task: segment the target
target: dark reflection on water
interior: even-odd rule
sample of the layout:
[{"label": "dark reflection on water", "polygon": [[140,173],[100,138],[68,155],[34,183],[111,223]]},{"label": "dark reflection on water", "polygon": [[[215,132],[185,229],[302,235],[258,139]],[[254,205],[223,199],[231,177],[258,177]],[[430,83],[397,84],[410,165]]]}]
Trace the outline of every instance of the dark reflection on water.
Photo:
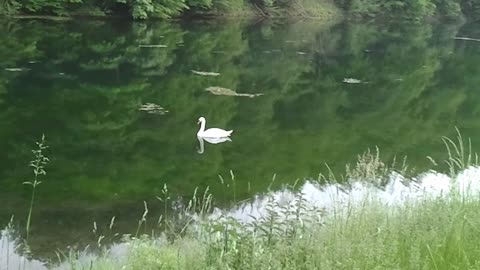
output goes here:
[{"label": "dark reflection on water", "polygon": [[[275,188],[298,179],[316,178],[327,162],[335,173],[342,174],[345,165],[368,148],[379,147],[384,161],[406,155],[419,172],[430,166],[425,156],[441,159],[445,153],[440,136],[454,136],[454,126],[458,126],[465,137],[472,137],[474,144],[480,136],[480,42],[453,40],[456,35],[480,38],[479,25],[454,26],[442,25],[389,25],[343,24],[327,26],[311,21],[287,24],[267,23],[253,26],[247,22],[217,23],[171,23],[133,24],[105,22],[68,22],[8,21],[0,24],[0,77],[0,193],[0,224],[6,224],[13,213],[21,224],[28,208],[29,188],[21,184],[32,176],[28,164],[35,141],[45,132],[50,147],[47,154],[51,159],[44,182],[39,186],[33,220],[32,249],[40,253],[93,239],[91,232],[93,221],[107,224],[112,216],[117,216],[118,230],[131,233],[143,211],[142,200],[154,200],[166,183],[173,195],[188,196],[197,187],[210,187],[220,205],[248,198],[271,185]],[[206,116],[209,125],[235,130],[231,142],[216,145],[206,144],[203,154],[198,154],[197,123],[198,116]],[[225,87],[239,93],[264,94],[253,98],[238,96],[218,96],[204,90],[211,86]],[[164,115],[137,110],[145,103],[157,104],[169,111]],[[235,174],[235,193],[220,183],[218,175],[230,180],[230,169]],[[219,77],[195,74],[191,70],[220,73]],[[161,206],[152,202],[152,215]]]}]

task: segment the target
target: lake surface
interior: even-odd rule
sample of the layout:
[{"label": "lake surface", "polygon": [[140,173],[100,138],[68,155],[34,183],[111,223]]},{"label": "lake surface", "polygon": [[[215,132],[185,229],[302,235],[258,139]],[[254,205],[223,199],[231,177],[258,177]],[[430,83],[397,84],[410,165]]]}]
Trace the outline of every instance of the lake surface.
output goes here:
[{"label": "lake surface", "polygon": [[[6,225],[13,214],[16,226],[24,226],[30,195],[30,187],[21,184],[33,178],[29,165],[36,142],[44,133],[49,147],[45,153],[51,160],[37,190],[30,243],[35,254],[50,254],[69,245],[90,243],[96,237],[92,232],[94,220],[101,228],[108,227],[111,217],[116,216],[116,230],[121,233],[133,233],[143,212],[143,201],[148,201],[152,223],[162,214],[160,203],[157,199],[166,183],[172,197],[189,198],[197,186],[201,191],[209,186],[217,206],[225,207],[271,189],[278,190],[284,185],[318,178],[319,173],[327,173],[326,163],[337,176],[345,172],[345,165],[355,161],[358,154],[378,146],[382,159],[387,162],[407,156],[416,173],[433,167],[426,155],[441,161],[446,155],[441,136],[455,137],[455,127],[459,128],[463,136],[472,138],[474,150],[480,150],[480,41],[454,40],[454,36],[480,38],[480,25],[422,25],[345,23],[326,25],[313,21],[283,23],[273,22],[185,22],[131,23],[93,21],[63,22],[18,20],[0,23],[0,110],[0,226]],[[201,153],[196,135],[199,116],[207,117],[207,126],[234,130],[232,141],[214,145],[206,142]],[[215,95],[204,90],[212,85],[248,94],[263,94],[255,97]],[[138,110],[147,103],[157,104],[167,111],[162,114]],[[193,71],[221,73],[217,76],[196,75]]]}]

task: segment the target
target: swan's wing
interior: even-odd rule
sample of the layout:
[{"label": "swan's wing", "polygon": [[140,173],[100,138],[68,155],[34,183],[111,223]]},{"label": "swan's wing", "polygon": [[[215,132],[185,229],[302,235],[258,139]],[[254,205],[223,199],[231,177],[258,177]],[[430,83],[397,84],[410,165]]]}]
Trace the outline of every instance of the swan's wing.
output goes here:
[{"label": "swan's wing", "polygon": [[217,128],[210,128],[204,131],[206,132],[217,133],[226,132],[225,130]]},{"label": "swan's wing", "polygon": [[202,135],[204,137],[218,138],[225,137],[229,137],[232,132],[231,130],[229,131],[217,128],[211,128],[206,130],[205,130]]}]

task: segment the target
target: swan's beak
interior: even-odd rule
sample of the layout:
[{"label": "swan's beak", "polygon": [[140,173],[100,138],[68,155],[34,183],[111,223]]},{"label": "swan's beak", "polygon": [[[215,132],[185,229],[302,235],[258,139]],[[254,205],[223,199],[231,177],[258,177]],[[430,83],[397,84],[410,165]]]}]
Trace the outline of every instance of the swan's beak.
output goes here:
[{"label": "swan's beak", "polygon": [[197,124],[200,124],[200,121],[198,119]]}]

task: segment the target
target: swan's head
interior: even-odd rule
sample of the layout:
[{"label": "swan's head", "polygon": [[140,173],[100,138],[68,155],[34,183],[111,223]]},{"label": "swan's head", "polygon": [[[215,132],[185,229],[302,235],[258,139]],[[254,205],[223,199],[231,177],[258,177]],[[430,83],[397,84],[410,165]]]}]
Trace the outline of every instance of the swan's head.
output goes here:
[{"label": "swan's head", "polygon": [[198,120],[197,124],[199,124],[206,121],[207,120],[203,117],[200,117]]}]

